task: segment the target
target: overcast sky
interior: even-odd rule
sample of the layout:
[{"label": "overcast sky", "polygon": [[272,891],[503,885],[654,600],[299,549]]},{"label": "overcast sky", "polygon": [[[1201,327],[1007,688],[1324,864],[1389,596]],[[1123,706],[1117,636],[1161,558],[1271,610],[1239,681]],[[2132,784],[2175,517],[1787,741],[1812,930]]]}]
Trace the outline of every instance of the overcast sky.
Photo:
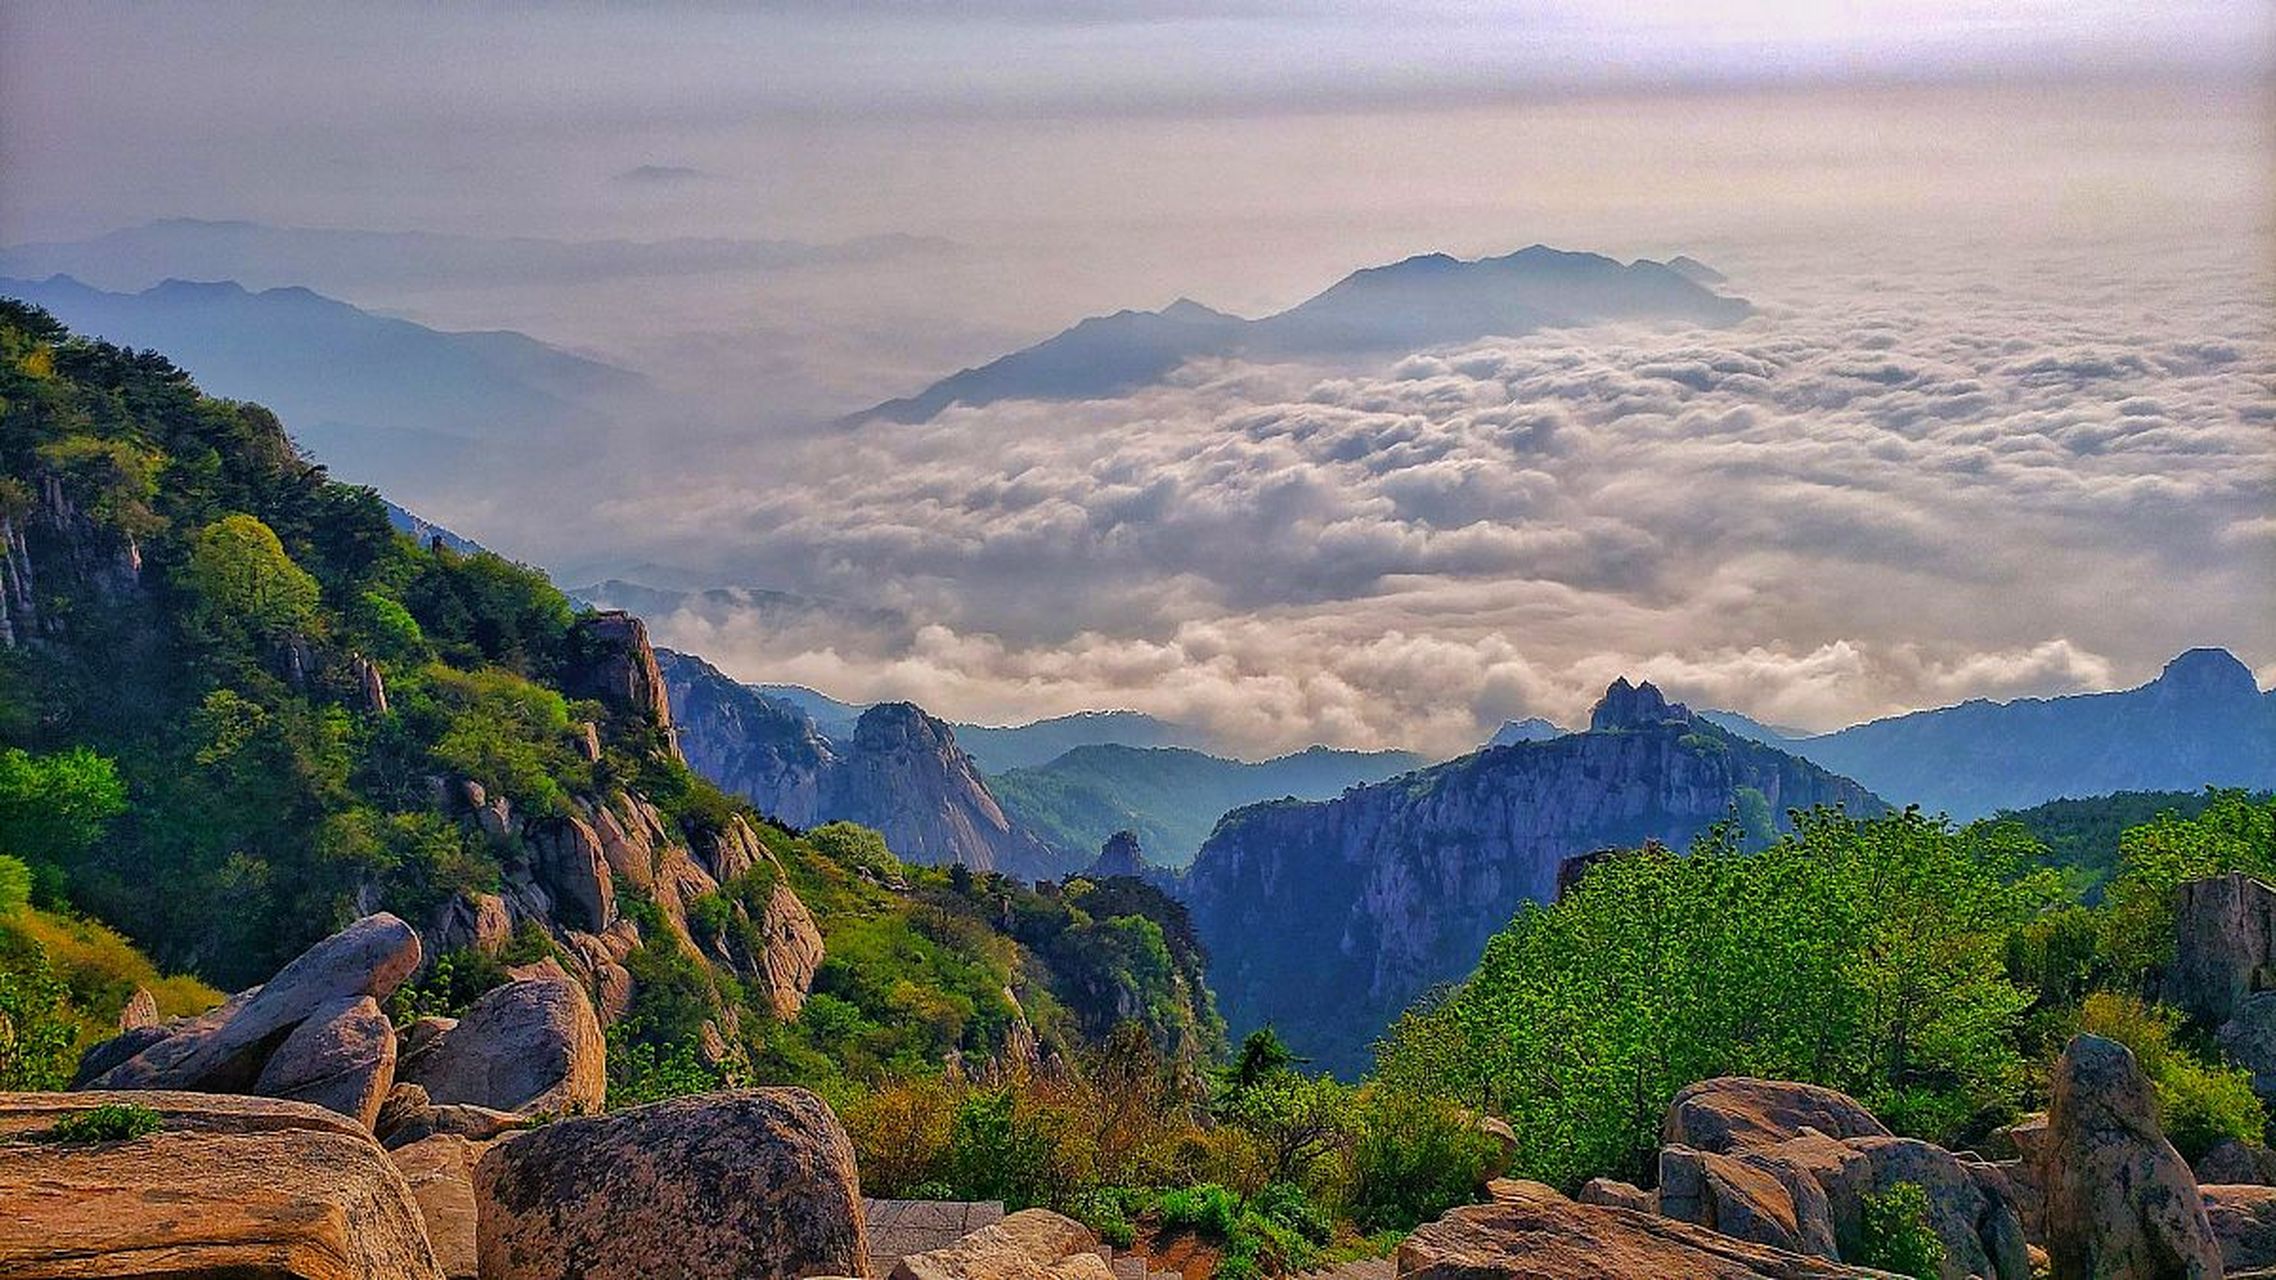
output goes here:
[{"label": "overcast sky", "polygon": [[[848,698],[911,697],[949,715],[994,720],[1121,704],[1200,721],[1255,751],[1325,741],[1453,749],[1518,713],[1574,719],[1614,673],[1658,675],[1680,695],[1817,728],[1932,702],[2133,684],[2188,644],[2226,644],[2276,680],[2276,344],[2271,341],[2271,14],[2266,0],[2024,3],[1148,3],[484,5],[0,3],[0,243],[74,238],[163,217],[564,238],[945,236],[953,252],[707,279],[375,285],[348,300],[444,327],[509,327],[642,370],[678,399],[593,449],[393,494],[467,533],[576,577],[652,564],[693,581],[786,589],[898,609],[918,630],[884,638],[824,620],[786,636],[761,619],[660,619],[659,631],[749,679],[805,679]],[[1421,252],[1500,253],[1537,241],[1629,257],[1689,252],[1722,267],[1762,313],[1735,332],[1546,334],[1370,368],[1217,367],[1123,401],[963,412],[935,429],[813,444],[797,427],[916,387],[1096,313],[1188,296],[1249,315],[1291,305],[1352,269]]]}]

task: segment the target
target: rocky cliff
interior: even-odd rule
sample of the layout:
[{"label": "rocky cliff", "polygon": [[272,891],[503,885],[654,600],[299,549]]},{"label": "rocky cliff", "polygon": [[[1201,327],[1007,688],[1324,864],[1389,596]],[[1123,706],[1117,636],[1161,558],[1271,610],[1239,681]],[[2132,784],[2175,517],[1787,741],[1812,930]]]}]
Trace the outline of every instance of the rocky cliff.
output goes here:
[{"label": "rocky cliff", "polygon": [[1270,1022],[1295,1049],[1343,1072],[1361,1068],[1373,1036],[1430,985],[1460,979],[1521,903],[1554,898],[1563,862],[1601,848],[1659,841],[1679,847],[1718,821],[1735,816],[1750,825],[1781,821],[1787,809],[1839,804],[1857,813],[1883,807],[1859,785],[1782,752],[1729,735],[1663,699],[1655,687],[1613,684],[1585,733],[1493,748],[1319,802],[1270,801],[1225,816],[1186,879],[1188,902],[1212,959],[1211,980],[1235,1034]]},{"label": "rocky cliff", "polygon": [[897,857],[928,865],[954,863],[1030,878],[1054,876],[1069,869],[1070,859],[1006,816],[970,756],[958,745],[952,727],[910,703],[877,704],[862,713],[849,739],[833,744],[801,710],[742,686],[700,659],[664,651],[660,663],[684,752],[693,768],[781,822],[803,827],[842,819],[877,829]]}]

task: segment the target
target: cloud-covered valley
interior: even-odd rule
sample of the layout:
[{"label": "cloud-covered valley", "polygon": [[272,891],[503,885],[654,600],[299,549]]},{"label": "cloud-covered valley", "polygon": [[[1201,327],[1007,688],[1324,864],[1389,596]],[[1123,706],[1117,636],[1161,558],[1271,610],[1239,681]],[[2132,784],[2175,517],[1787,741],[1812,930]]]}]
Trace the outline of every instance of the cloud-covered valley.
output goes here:
[{"label": "cloud-covered valley", "polygon": [[715,480],[619,494],[594,512],[603,527],[640,527],[647,552],[705,575],[890,608],[911,627],[783,632],[778,615],[692,612],[655,620],[664,637],[751,679],[800,680],[855,698],[908,697],[968,719],[1123,705],[1201,724],[1253,751],[1317,741],[1458,750],[1520,713],[1574,720],[1615,673],[1651,675],[1683,697],[1820,728],[1925,704],[2101,687],[2143,679],[2181,646],[2219,642],[2268,664],[2276,541],[2276,354],[2262,310],[2268,282],[2259,262],[2178,250],[2122,272],[2089,252],[1983,269],[1758,270],[1739,279],[1761,311],[1730,330],[1565,330],[1423,353],[1360,370],[1208,361],[1120,400],[959,407],[924,425],[870,424],[717,470]]}]

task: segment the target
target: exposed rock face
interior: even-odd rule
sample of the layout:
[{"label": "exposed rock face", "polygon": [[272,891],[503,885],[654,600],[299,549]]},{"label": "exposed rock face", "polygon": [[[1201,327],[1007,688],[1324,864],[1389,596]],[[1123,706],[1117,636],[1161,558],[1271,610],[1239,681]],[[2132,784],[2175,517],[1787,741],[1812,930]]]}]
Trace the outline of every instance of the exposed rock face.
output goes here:
[{"label": "exposed rock face", "polygon": [[1691,1224],[1630,1209],[1577,1203],[1538,1183],[1497,1183],[1490,1203],[1459,1208],[1415,1231],[1397,1250],[1397,1272],[1401,1280],[1709,1280],[1864,1280],[1883,1274],[1724,1236]]},{"label": "exposed rock face", "polygon": [[828,820],[821,808],[821,778],[838,764],[836,751],[810,718],[796,708],[752,691],[698,658],[665,650],[657,654],[681,737],[682,750],[691,766],[726,790],[746,797],[762,812],[794,827],[808,827]]},{"label": "exposed rock face", "polygon": [[623,611],[603,611],[578,620],[570,641],[574,658],[563,677],[563,690],[571,696],[599,700],[617,721],[634,726],[653,726],[671,740],[673,726],[667,690],[643,621]]},{"label": "exposed rock face", "polygon": [[683,1280],[862,1275],[866,1264],[866,1243],[851,1142],[820,1099],[800,1089],[760,1089],[681,1098],[600,1117],[562,1120],[497,1144],[476,1166],[480,1271],[485,1280],[627,1280],[654,1275],[660,1258]]},{"label": "exposed rock face", "polygon": [[1623,677],[1614,681],[1592,711],[1590,732],[1603,732],[1651,729],[1666,723],[1688,723],[1692,718],[1689,709],[1682,704],[1669,702],[1657,687],[1648,681],[1633,686]]},{"label": "exposed rock face", "polygon": [[903,1257],[890,1272],[890,1280],[1032,1280],[1049,1275],[1074,1280],[1083,1272],[1060,1269],[1060,1264],[1084,1255],[1103,1264],[1094,1251],[1100,1246],[1097,1237],[1079,1222],[1048,1210],[1030,1209],[1010,1215],[943,1248]]},{"label": "exposed rock face", "polygon": [[2247,1143],[2232,1139],[2215,1146],[2196,1162],[2193,1171],[2201,1187],[2213,1184],[2242,1185],[2276,1185],[2276,1152],[2258,1143]]},{"label": "exposed rock face", "polygon": [[1672,1145],[1660,1151],[1658,1210],[1667,1217],[1698,1224],[1716,1232],[1786,1251],[1828,1258],[1838,1258],[1831,1211],[1824,1189],[1810,1178],[1781,1179],[1775,1165],[1743,1156],[1728,1156]]},{"label": "exposed rock face", "polygon": [[160,1020],[160,1014],[153,995],[147,988],[137,987],[122,1009],[117,1030],[125,1032],[157,1024]]},{"label": "exposed rock face", "polygon": [[1742,1077],[1720,1077],[1693,1083],[1677,1093],[1662,1124],[1662,1141],[1719,1153],[1758,1147],[1796,1136],[1805,1126],[1836,1139],[1893,1136],[1871,1112],[1844,1093],[1817,1085]]},{"label": "exposed rock face", "polygon": [[473,1169],[485,1148],[458,1135],[437,1134],[392,1150],[388,1155],[406,1182],[424,1223],[426,1234],[442,1272],[450,1280],[475,1280],[478,1275],[477,1246],[477,1211],[472,1182]]},{"label": "exposed rock face", "polygon": [[309,1102],[355,1118],[366,1130],[372,1126],[393,1081],[398,1046],[389,1020],[370,996],[358,996],[329,1002],[313,1011],[269,1057],[251,1091],[262,1096]]},{"label": "exposed rock face", "polygon": [[2046,1246],[2057,1276],[2214,1279],[2222,1275],[2222,1260],[2196,1181],[2157,1125],[2147,1081],[2128,1049],[2097,1036],[2079,1035],[2070,1042],[2054,1069],[2047,1132],[2033,1165],[2044,1199]]},{"label": "exposed rock face", "polygon": [[532,853],[534,870],[556,897],[556,923],[596,933],[606,929],[615,919],[614,886],[599,837],[592,826],[579,817],[570,816],[546,820],[527,829],[525,843]]},{"label": "exposed rock face", "polygon": [[1655,1214],[1659,1212],[1658,1195],[1621,1181],[1605,1178],[1593,1178],[1583,1185],[1575,1197],[1580,1203],[1626,1209]]},{"label": "exposed rock face", "polygon": [[825,955],[823,935],[800,898],[785,884],[776,884],[758,927],[766,948],[760,962],[770,1006],[777,1017],[786,1021],[799,1015]]},{"label": "exposed rock face", "polygon": [[1008,821],[968,755],[957,746],[950,728],[911,703],[887,703],[865,710],[837,768],[823,776],[819,807],[828,818],[854,821],[880,831],[895,854],[908,861],[927,864],[962,862],[976,870],[994,870],[1022,877],[1051,876],[1063,861],[1044,841]]},{"label": "exposed rock face", "polygon": [[[271,1055],[314,1018],[321,1025],[346,1015],[346,1005],[367,997],[375,1004],[393,992],[421,961],[418,936],[396,916],[382,913],[362,918],[298,956],[265,985],[242,992],[206,1015],[137,1029],[89,1050],[74,1086],[113,1089],[183,1089],[219,1093],[246,1092],[258,1086]],[[294,1046],[300,1066],[282,1069],[272,1082],[283,1088],[315,1087],[319,1080],[305,1073],[321,1062],[344,1068],[348,1049],[344,1040],[326,1048],[312,1038]],[[366,1042],[366,1059],[374,1068],[382,1055],[393,1066],[392,1029],[361,1018],[354,1033]],[[372,1106],[387,1093],[392,1078],[379,1078]]]},{"label": "exposed rock face", "polygon": [[605,1096],[605,1042],[589,999],[577,984],[563,977],[513,981],[482,996],[458,1022],[401,1062],[400,1075],[405,1082],[421,1086],[434,1104],[466,1103],[503,1112],[577,1114],[599,1110]]},{"label": "exposed rock face", "polygon": [[2241,873],[2233,873],[2182,885],[2176,892],[2176,956],[2164,979],[2164,999],[2208,1026],[2219,1026],[2236,1016],[2249,996],[2276,986],[2276,889]]},{"label": "exposed rock face", "polygon": [[2276,1267],[2276,1187],[2257,1185],[2208,1185],[2200,1188],[2210,1223],[2228,1273]]},{"label": "exposed rock face", "polygon": [[[0,1271],[15,1277],[292,1277],[301,1280],[442,1280],[410,1188],[371,1137],[334,1113],[302,1103],[157,1091],[132,1093],[0,1094],[0,1146]],[[165,1121],[159,1132],[121,1141],[69,1146],[39,1139],[62,1115],[107,1103],[130,1103],[158,1109]]]},{"label": "exposed rock face", "polygon": [[1152,870],[1146,860],[1138,837],[1134,832],[1123,830],[1115,833],[1104,843],[1097,858],[1082,874],[1094,878],[1107,878],[1120,876],[1146,879]]},{"label": "exposed rock face", "polygon": [[1187,876],[1186,895],[1211,960],[1210,977],[1229,1025],[1237,1031],[1272,1023],[1295,1050],[1342,1071],[1363,1067],[1366,1047],[1387,1023],[1432,984],[1460,979],[1474,966],[1488,939],[1527,901],[1551,901],[1564,860],[1597,849],[1659,841],[1676,848],[1729,814],[1742,788],[1760,792],[1772,813],[1838,803],[1859,814],[1883,808],[1859,787],[1791,756],[1735,737],[1703,721],[1654,720],[1665,701],[1614,686],[1606,721],[1623,727],[1495,748],[1317,802],[1273,801],[1238,810],[1223,817]]}]

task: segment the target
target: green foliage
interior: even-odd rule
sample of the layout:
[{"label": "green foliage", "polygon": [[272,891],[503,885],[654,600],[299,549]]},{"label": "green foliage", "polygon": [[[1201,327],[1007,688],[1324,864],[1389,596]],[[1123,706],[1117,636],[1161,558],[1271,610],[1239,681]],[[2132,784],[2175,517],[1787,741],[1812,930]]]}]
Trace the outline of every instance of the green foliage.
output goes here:
[{"label": "green foliage", "polygon": [[1882,1192],[1867,1192],[1861,1199],[1861,1218],[1854,1262],[1918,1280],[1939,1280],[1946,1257],[1945,1244],[1928,1221],[1929,1203],[1924,1189],[1915,1182],[1896,1182]]},{"label": "green foliage", "polygon": [[1497,1142],[1479,1129],[1472,1114],[1446,1099],[1371,1086],[1360,1091],[1354,1118],[1348,1210],[1360,1231],[1407,1230],[1478,1199],[1498,1149]]},{"label": "green foliage", "polygon": [[1231,1234],[1237,1225],[1241,1211],[1240,1196],[1215,1183],[1166,1191],[1160,1198],[1157,1209],[1164,1225],[1174,1230],[1190,1230],[1220,1240]]},{"label": "green foliage", "polygon": [[240,628],[256,636],[272,636],[305,629],[315,618],[320,598],[319,583],[292,560],[273,529],[251,514],[235,513],[206,527],[194,539],[187,562],[187,582],[198,594],[207,625],[219,628]]},{"label": "green foliage", "polygon": [[1014,1092],[1007,1088],[971,1093],[957,1106],[951,1121],[947,1178],[963,1197],[1002,1201],[1013,1210],[1049,1203],[1053,1189],[1052,1173],[1053,1137],[1047,1125],[1048,1113],[1019,1107]]},{"label": "green foliage", "polygon": [[661,1046],[631,1038],[618,1026],[607,1031],[607,1109],[615,1110],[718,1089],[727,1082],[721,1073],[701,1060],[690,1042]]},{"label": "green foliage", "polygon": [[0,917],[11,916],[29,903],[32,886],[32,875],[28,866],[19,859],[0,854]]},{"label": "green foliage", "polygon": [[36,948],[0,954],[0,1090],[48,1090],[61,1088],[68,1081],[76,1061],[74,1046],[77,1037],[64,983],[55,976],[44,953]]},{"label": "green foliage", "polygon": [[2165,1135],[2187,1160],[2194,1161],[2218,1144],[2231,1139],[2256,1142],[2262,1141],[2268,1119],[2252,1088],[2250,1071],[2203,1061],[2178,1042],[2181,1020],[2179,1014],[2122,994],[2098,991],[2082,1002],[2078,1029],[2113,1040],[2131,1049],[2152,1087]]},{"label": "green foliage", "polygon": [[103,1104],[74,1114],[57,1121],[50,1131],[51,1140],[64,1143],[81,1144],[127,1140],[158,1132],[163,1126],[163,1118],[159,1112],[149,1107],[133,1104]]},{"label": "green foliage", "polygon": [[2195,819],[2168,813],[2126,832],[2119,844],[2120,872],[2105,892],[2104,960],[2114,981],[2141,991],[2174,954],[2174,893],[2181,883],[2237,871],[2276,881],[2276,797],[2253,797],[2241,791],[2214,792]]},{"label": "green foliage", "polygon": [[73,865],[103,834],[109,822],[125,810],[125,792],[113,762],[81,746],[39,757],[12,746],[0,752],[0,849],[30,864],[29,870],[58,874]]},{"label": "green foliage", "polygon": [[2022,811],[2002,811],[1989,821],[2017,823],[2046,847],[2045,863],[2064,870],[2079,894],[2090,904],[2100,900],[2104,885],[2117,871],[2123,833],[2168,815],[2184,820],[2194,820],[2223,793],[2211,788],[2200,792],[2122,792],[2101,796],[2055,800]]},{"label": "green foliage", "polygon": [[517,807],[534,814],[565,812],[569,789],[590,781],[590,773],[571,745],[568,706],[560,694],[503,668],[463,671],[432,664],[420,671],[417,682],[405,684],[403,715],[421,731],[432,735],[431,757],[446,770],[481,783],[488,790],[509,797]]},{"label": "green foliage", "polygon": [[418,980],[404,983],[388,1000],[388,1012],[395,1025],[401,1028],[422,1017],[457,1017],[486,993],[505,984],[509,978],[501,961],[472,948],[460,948],[439,955],[430,970]]},{"label": "green foliage", "polygon": [[1649,849],[1601,862],[1558,904],[1527,907],[1489,944],[1475,977],[1442,1006],[1406,1019],[1378,1053],[1378,1073],[1389,1087],[1452,1098],[1509,1117],[1519,1137],[1519,1171],[1566,1186],[1598,1174],[1640,1178],[1656,1147],[1661,1112],[1677,1088],[1710,1075],[1747,1074],[1822,1082],[1856,1094],[1902,1130],[1940,1137],[2013,1107],[2024,1086],[2024,1062],[2013,1037],[2031,998],[2005,975],[2006,939],[2051,898],[2051,880],[2025,871],[2025,847],[1996,831],[1958,830],[1911,812],[1864,821],[1825,811],[1801,816],[1796,832],[1758,854],[1741,853],[1723,832],[1685,856]]}]

